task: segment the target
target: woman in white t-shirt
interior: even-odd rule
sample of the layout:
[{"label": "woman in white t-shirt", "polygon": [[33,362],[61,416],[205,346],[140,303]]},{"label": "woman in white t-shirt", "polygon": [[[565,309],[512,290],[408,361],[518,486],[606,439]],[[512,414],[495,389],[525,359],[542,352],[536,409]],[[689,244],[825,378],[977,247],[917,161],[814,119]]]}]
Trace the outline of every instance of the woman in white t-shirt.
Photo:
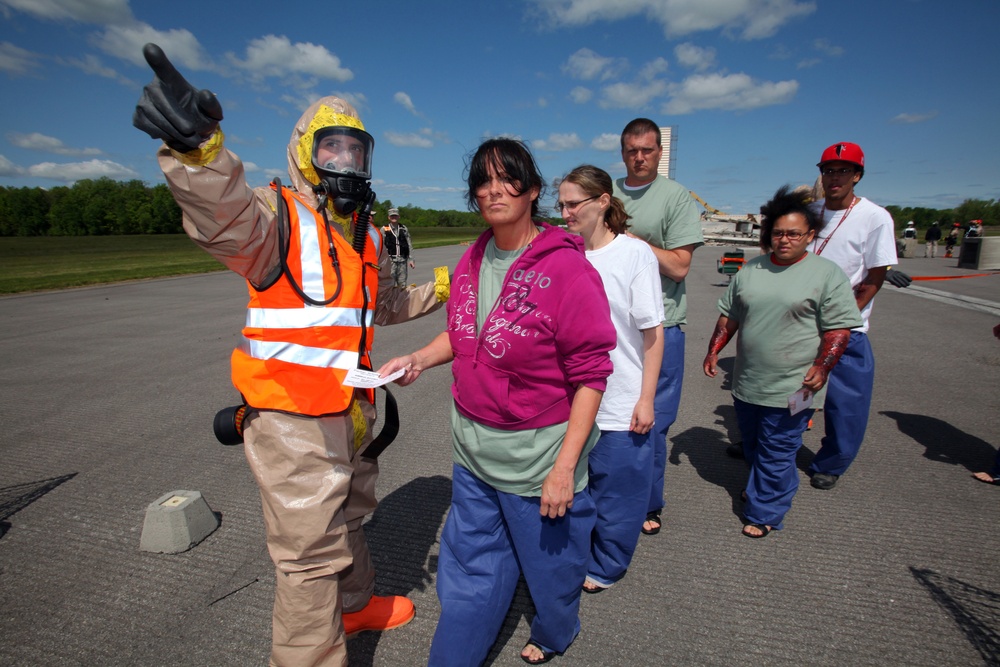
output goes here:
[{"label": "woman in white t-shirt", "polygon": [[628,216],[621,201],[612,195],[612,180],[604,170],[586,164],[571,171],[560,183],[558,207],[570,231],[582,235],[588,260],[600,273],[611,308],[611,318],[617,333],[617,346],[611,353],[614,370],[608,381],[596,421],[602,435],[589,456],[589,490],[597,509],[597,521],[593,534],[588,574],[582,590],[594,594],[611,586],[625,575],[636,546],[645,515],[653,474],[653,448],[651,439],[654,416],[653,402],[663,350],[663,303],[656,257],[645,242],[625,235]]}]

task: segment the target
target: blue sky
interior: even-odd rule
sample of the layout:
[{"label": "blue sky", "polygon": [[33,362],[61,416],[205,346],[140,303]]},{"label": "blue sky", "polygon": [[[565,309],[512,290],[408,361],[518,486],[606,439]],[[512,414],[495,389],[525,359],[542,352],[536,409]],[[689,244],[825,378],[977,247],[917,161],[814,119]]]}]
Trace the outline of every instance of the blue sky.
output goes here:
[{"label": "blue sky", "polygon": [[227,145],[245,161],[252,186],[286,174],[285,149],[293,123],[310,101],[334,93],[354,101],[375,140],[374,187],[380,199],[429,208],[464,210],[463,169],[467,155],[487,136],[514,135],[530,144],[548,182],[587,162],[624,176],[617,140],[622,126],[639,115],[677,128],[675,179],[716,207],[735,214],[755,212],[780,184],[812,183],[822,148],[843,140],[862,145],[868,165],[858,192],[883,205],[952,207],[969,198],[1000,199],[1000,41],[996,37],[1000,6],[996,0],[812,0],[529,0],[321,3],[89,0],[0,0],[0,185],[53,187],[85,178],[141,179],[152,185],[163,181],[154,159],[156,143],[131,126],[131,114],[142,87],[152,76],[140,53],[144,42],[157,42],[191,83],[216,92],[224,108]]}]

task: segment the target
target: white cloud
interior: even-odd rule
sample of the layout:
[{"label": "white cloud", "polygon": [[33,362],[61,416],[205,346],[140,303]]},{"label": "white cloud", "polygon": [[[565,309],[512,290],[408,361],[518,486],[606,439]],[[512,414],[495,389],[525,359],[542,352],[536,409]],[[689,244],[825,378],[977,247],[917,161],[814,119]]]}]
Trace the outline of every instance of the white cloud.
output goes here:
[{"label": "white cloud", "polygon": [[39,67],[40,55],[24,49],[7,42],[0,42],[0,71],[15,75],[26,75]]},{"label": "white cloud", "polygon": [[33,177],[42,178],[70,183],[84,179],[95,179],[106,177],[118,180],[139,179],[140,175],[132,169],[111,161],[97,159],[84,162],[59,164],[47,162],[31,166],[26,170],[27,174]]},{"label": "white cloud", "polygon": [[388,142],[392,145],[400,147],[423,148],[430,148],[434,145],[433,141],[426,136],[415,133],[400,133],[388,131],[382,134]]},{"label": "white cloud", "polygon": [[53,20],[66,20],[98,24],[116,24],[130,22],[133,18],[128,0],[2,0],[0,4],[42,19]]},{"label": "white cloud", "polygon": [[677,45],[674,50],[675,57],[680,64],[696,71],[703,71],[711,67],[715,64],[717,52],[714,48],[704,48],[689,42]]},{"label": "white cloud", "polygon": [[244,161],[242,162],[245,173],[256,173],[261,171],[261,169],[256,163],[249,161]]},{"label": "white cloud", "polygon": [[14,177],[24,175],[24,169],[15,164],[4,156],[0,154],[0,177]]},{"label": "white cloud", "polygon": [[[351,104],[359,113],[367,107],[367,98],[363,94],[343,91],[332,91],[321,95],[312,91],[297,90],[295,94],[285,93],[280,96],[280,102],[300,112],[305,111],[309,106],[321,98],[328,95],[337,97]],[[287,114],[287,108],[280,106],[269,106],[276,112],[283,115]]]},{"label": "white cloud", "polygon": [[627,68],[627,60],[602,56],[588,48],[581,48],[570,56],[567,61],[562,67],[562,71],[572,78],[586,81],[593,80],[606,80],[616,77]]},{"label": "white cloud", "polygon": [[552,133],[548,139],[540,140],[533,140],[531,143],[533,149],[541,151],[551,151],[555,152],[576,149],[584,145],[576,133],[563,134],[557,133]]},{"label": "white cloud", "polygon": [[420,186],[402,183],[396,184],[380,181],[378,182],[373,182],[373,185],[378,185],[380,191],[385,191],[400,192],[410,194],[428,194],[451,193],[466,193],[466,187],[424,186]]},{"label": "white cloud", "polygon": [[192,33],[184,29],[161,31],[141,22],[136,22],[128,25],[112,26],[91,38],[91,42],[98,48],[107,53],[139,66],[145,71],[151,72],[142,53],[143,46],[147,43],[154,43],[160,46],[173,64],[182,70],[202,71],[215,69],[214,63]]},{"label": "white cloud", "polygon": [[250,78],[259,79],[270,77],[283,77],[293,74],[333,80],[343,82],[351,80],[354,75],[352,71],[341,66],[341,60],[324,46],[306,42],[293,43],[285,36],[269,35],[252,40],[247,48],[245,60],[241,60],[233,54],[227,54],[231,63],[245,72]]},{"label": "white cloud", "polygon": [[263,172],[268,182],[272,182],[274,178],[287,179],[288,175],[287,169],[280,169],[273,168],[269,169],[265,169]]},{"label": "white cloud", "polygon": [[898,124],[911,124],[924,122],[937,117],[938,113],[937,111],[918,114],[910,113],[902,113],[892,118],[890,122]]},{"label": "white cloud", "polygon": [[812,58],[803,60],[797,63],[796,68],[799,69],[807,69],[815,66],[821,63],[823,61],[818,58]]},{"label": "white cloud", "polygon": [[401,91],[396,93],[393,97],[394,101],[412,114],[416,116],[420,115],[416,109],[410,96],[406,93]]},{"label": "white cloud", "polygon": [[667,61],[661,57],[657,57],[657,58],[645,64],[639,72],[639,78],[647,80],[652,80],[657,76],[667,71],[669,67]]},{"label": "white cloud", "polygon": [[845,50],[841,47],[831,44],[829,40],[825,38],[819,38],[814,41],[814,48],[827,56],[836,57],[842,56]]},{"label": "white cloud", "polygon": [[666,94],[668,90],[668,83],[659,79],[654,81],[629,83],[622,82],[609,85],[602,89],[599,104],[602,108],[641,109],[647,106],[653,100]]},{"label": "white cloud", "polygon": [[26,134],[16,133],[10,133],[6,136],[10,142],[17,147],[67,156],[75,156],[79,157],[101,155],[102,151],[96,148],[85,148],[79,149],[68,147],[59,139],[35,132]]},{"label": "white cloud", "polygon": [[669,39],[702,31],[723,30],[740,34],[744,39],[757,39],[771,36],[782,26],[794,19],[815,12],[817,8],[816,1],[784,0],[618,0],[612,3],[605,0],[530,0],[548,23],[557,26],[579,26],[601,21],[615,21],[641,16],[660,24]]},{"label": "white cloud", "polygon": [[594,138],[591,142],[591,148],[602,151],[620,151],[621,145],[620,134],[604,133]]},{"label": "white cloud", "polygon": [[589,101],[593,96],[593,91],[583,86],[576,86],[570,92],[570,97],[573,102],[579,104],[583,104]]},{"label": "white cloud", "polygon": [[693,76],[678,84],[672,84],[670,88],[671,100],[661,108],[663,113],[680,115],[703,109],[748,110],[789,102],[796,94],[798,87],[798,81],[762,82],[753,80],[750,76],[741,73],[726,75],[718,74]]},{"label": "white cloud", "polygon": [[67,65],[78,68],[85,73],[102,77],[114,80],[126,86],[133,87],[138,87],[137,83],[121,74],[116,70],[112,68],[104,66],[98,57],[92,54],[85,54],[82,59],[76,58],[59,59],[59,61]]}]

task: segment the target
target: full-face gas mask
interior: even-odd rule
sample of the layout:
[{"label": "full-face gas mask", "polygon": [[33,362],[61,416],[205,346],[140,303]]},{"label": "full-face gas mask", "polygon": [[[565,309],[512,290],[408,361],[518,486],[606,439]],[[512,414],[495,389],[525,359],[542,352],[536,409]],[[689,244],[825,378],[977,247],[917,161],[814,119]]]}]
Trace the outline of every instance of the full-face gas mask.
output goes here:
[{"label": "full-face gas mask", "polygon": [[329,199],[338,215],[350,215],[370,194],[371,164],[374,141],[371,135],[363,130],[347,126],[331,126],[317,130],[314,135],[312,161],[320,181],[314,188],[321,208]]}]

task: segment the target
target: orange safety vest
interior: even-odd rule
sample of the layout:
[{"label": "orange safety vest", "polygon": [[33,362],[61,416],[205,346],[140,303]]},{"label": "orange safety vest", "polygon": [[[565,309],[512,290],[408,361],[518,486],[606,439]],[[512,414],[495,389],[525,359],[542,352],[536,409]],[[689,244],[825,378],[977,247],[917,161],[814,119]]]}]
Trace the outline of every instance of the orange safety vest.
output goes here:
[{"label": "orange safety vest", "polygon": [[[378,282],[378,258],[383,244],[378,228],[369,225],[363,259],[339,233],[332,234],[340,269],[339,281],[329,256],[329,238],[323,217],[303,201],[298,194],[284,188],[280,191],[287,208],[290,226],[287,268],[304,293],[314,300],[325,301],[340,287],[339,297],[325,307],[306,304],[291,286],[286,272],[268,289],[258,290],[248,282],[250,296],[242,341],[232,353],[232,381],[249,406],[314,416],[343,412],[350,407],[355,389],[342,384],[347,372],[355,368],[372,368],[369,356]],[[367,390],[368,401],[374,402],[374,390]]]}]

